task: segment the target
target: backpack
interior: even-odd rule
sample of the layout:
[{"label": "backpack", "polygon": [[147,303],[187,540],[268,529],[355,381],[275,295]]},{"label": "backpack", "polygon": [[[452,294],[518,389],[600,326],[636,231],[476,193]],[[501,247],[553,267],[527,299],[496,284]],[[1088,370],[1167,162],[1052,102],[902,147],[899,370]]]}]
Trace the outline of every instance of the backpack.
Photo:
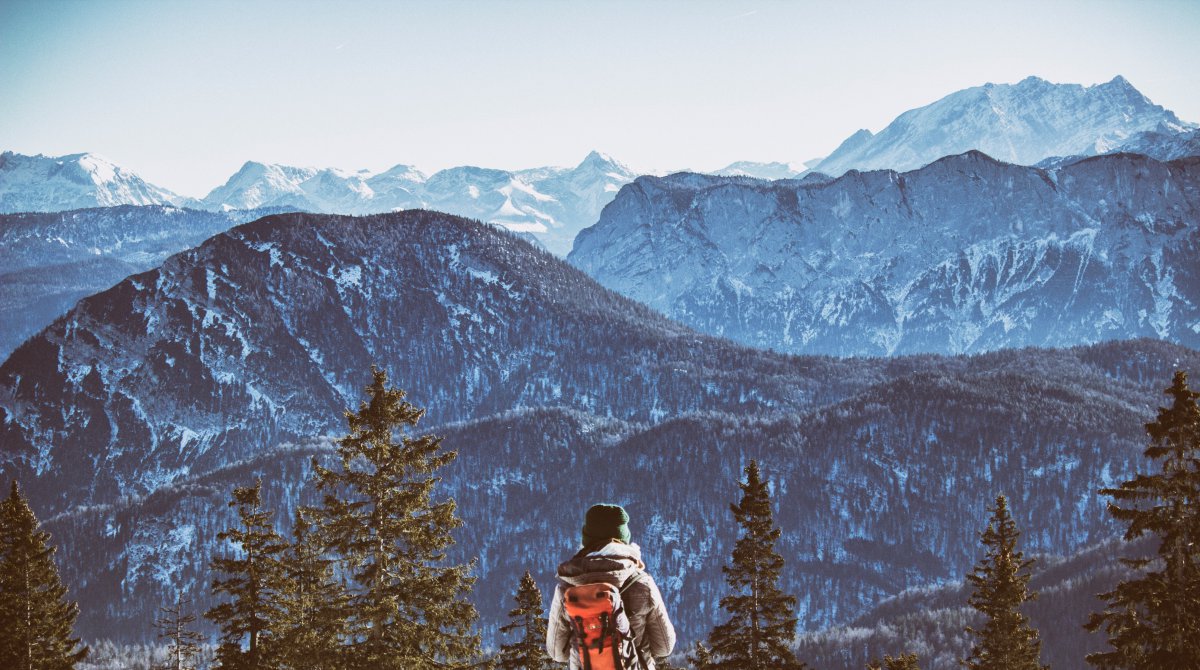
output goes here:
[{"label": "backpack", "polygon": [[578,648],[580,661],[584,670],[644,670],[636,649],[634,637],[624,606],[621,594],[641,578],[639,573],[634,575],[619,588],[613,584],[602,582],[569,587],[564,591],[563,600],[564,609],[572,625],[574,641]]}]

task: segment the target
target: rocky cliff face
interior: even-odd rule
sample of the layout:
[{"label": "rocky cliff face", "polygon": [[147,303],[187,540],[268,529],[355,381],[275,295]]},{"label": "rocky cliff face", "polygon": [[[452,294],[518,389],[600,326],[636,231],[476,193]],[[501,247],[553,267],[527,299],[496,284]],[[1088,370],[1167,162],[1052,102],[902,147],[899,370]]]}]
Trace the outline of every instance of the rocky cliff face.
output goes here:
[{"label": "rocky cliff face", "polygon": [[915,352],[966,353],[1025,346],[1066,346],[1121,338],[1154,337],[1200,347],[1200,272],[1192,261],[1200,252],[1200,158],[1163,163],[1143,156],[1120,154],[1085,159],[1055,170],[1014,166],[971,151],[911,172],[851,172],[836,180],[816,179],[773,182],[683,174],[662,178],[643,177],[623,189],[595,226],[582,232],[568,260],[607,286],[702,331],[778,351],[840,355],[884,355]]}]

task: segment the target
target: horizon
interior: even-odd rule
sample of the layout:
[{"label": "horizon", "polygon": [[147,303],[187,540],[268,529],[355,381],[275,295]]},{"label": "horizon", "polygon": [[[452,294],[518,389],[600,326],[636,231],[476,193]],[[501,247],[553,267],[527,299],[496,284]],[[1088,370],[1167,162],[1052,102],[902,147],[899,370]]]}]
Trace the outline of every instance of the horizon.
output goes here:
[{"label": "horizon", "polygon": [[1000,6],[926,2],[903,6],[872,2],[833,6],[814,3],[724,2],[590,5],[546,2],[349,4],[264,2],[248,7],[229,2],[158,4],[137,0],[90,3],[40,3],[21,0],[0,5],[0,79],[11,101],[0,117],[0,150],[56,156],[91,152],[180,195],[202,198],[249,162],[379,173],[402,163],[426,173],[466,165],[509,170],[576,165],[592,150],[606,154],[640,174],[716,170],[738,161],[802,164],[824,156],[861,128],[877,133],[901,113],[984,83],[1013,84],[1033,75],[1056,84],[1092,86],[1123,76],[1146,97],[1188,122],[1200,121],[1200,80],[1189,65],[1200,60],[1200,5],[1180,2],[1010,3]]}]

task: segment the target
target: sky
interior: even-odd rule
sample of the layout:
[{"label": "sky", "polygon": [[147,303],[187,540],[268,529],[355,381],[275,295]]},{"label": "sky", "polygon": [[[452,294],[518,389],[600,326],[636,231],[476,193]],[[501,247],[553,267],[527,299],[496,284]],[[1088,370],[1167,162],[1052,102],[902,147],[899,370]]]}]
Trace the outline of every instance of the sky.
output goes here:
[{"label": "sky", "polygon": [[1200,122],[1200,1],[1195,0],[942,2],[924,1],[850,2],[706,1],[675,2],[360,1],[0,0],[0,149],[47,156],[93,151],[169,190],[198,198],[225,181],[247,160],[305,166],[380,171],[401,163],[429,172],[461,164],[508,169],[576,164],[595,148],[641,172],[717,169],[737,160],[803,162],[827,154],[859,127],[877,132],[899,114],[973,85],[1016,82],[1032,74],[1057,83],[1098,84],[1122,74],[1147,97],[1189,121]]}]

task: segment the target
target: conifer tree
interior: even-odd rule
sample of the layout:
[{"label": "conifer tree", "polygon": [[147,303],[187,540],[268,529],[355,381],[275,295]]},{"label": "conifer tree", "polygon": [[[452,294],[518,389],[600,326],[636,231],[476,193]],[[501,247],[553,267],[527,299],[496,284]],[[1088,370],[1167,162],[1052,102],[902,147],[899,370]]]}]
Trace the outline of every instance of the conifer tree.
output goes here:
[{"label": "conifer tree", "polygon": [[333,560],[328,556],[310,517],[313,511],[303,508],[296,511],[292,529],[292,540],[281,557],[282,579],[275,591],[279,616],[276,637],[272,645],[280,668],[287,670],[318,670],[340,667],[342,661],[340,657],[350,615],[348,594],[334,573]]},{"label": "conifer tree", "polygon": [[782,531],[774,526],[767,482],[761,478],[757,462],[752,460],[745,470],[747,481],[738,485],[743,491],[742,501],[730,507],[743,532],[733,551],[731,564],[723,568],[731,593],[721,599],[720,604],[731,616],[729,621],[714,628],[709,637],[712,657],[709,667],[718,670],[797,670],[807,667],[797,659],[789,645],[794,640],[797,622],[794,597],[780,592],[779,581],[784,561],[774,547]]},{"label": "conifer tree", "polygon": [[519,633],[519,639],[514,643],[501,645],[498,661],[498,669],[503,670],[554,670],[557,666],[549,657],[545,648],[547,632],[547,624],[542,603],[542,594],[528,569],[521,578],[515,597],[516,607],[509,611],[510,622],[498,630],[502,633]]},{"label": "conifer tree", "polygon": [[71,636],[78,613],[78,605],[67,598],[67,588],[62,584],[53,556],[55,549],[50,543],[50,535],[42,529],[14,479],[8,497],[0,502],[0,668],[7,670],[67,670],[86,657],[89,648],[79,645],[79,639]]},{"label": "conifer tree", "polygon": [[876,659],[867,663],[867,670],[920,670],[917,654],[907,653],[897,657],[886,655],[882,661]]},{"label": "conifer tree", "polygon": [[196,620],[196,615],[186,610],[192,604],[190,599],[184,600],[177,598],[174,604],[160,607],[159,611],[161,616],[154,621],[154,627],[159,631],[157,637],[168,641],[168,658],[165,664],[158,666],[164,670],[196,670],[195,662],[200,650],[199,644],[202,639],[202,635],[190,627]]},{"label": "conifer tree", "polygon": [[687,661],[694,670],[704,670],[710,667],[713,661],[711,651],[700,641],[696,641],[693,646],[691,653],[687,655]]},{"label": "conifer tree", "polygon": [[469,667],[481,654],[479,637],[472,629],[478,614],[466,597],[473,582],[469,565],[445,565],[446,551],[453,543],[451,531],[461,525],[453,499],[434,501],[433,492],[441,479],[434,474],[453,460],[457,453],[442,450],[440,439],[429,435],[413,437],[406,432],[416,426],[424,411],[405,401],[405,392],[388,386],[386,373],[373,367],[373,382],[357,412],[346,412],[350,433],[337,442],[338,465],[330,470],[313,461],[318,487],[326,493],[321,513],[322,533],[339,556],[344,571],[354,581],[349,659],[353,667],[387,670],[419,670]]},{"label": "conifer tree", "polygon": [[1116,488],[1104,489],[1100,492],[1115,499],[1107,505],[1111,515],[1128,526],[1123,538],[1128,542],[1149,533],[1159,539],[1157,556],[1121,560],[1138,575],[1119,583],[1113,590],[1098,596],[1107,602],[1103,612],[1093,613],[1086,626],[1092,632],[1103,629],[1113,650],[1088,655],[1087,661],[1101,670],[1179,668],[1200,668],[1200,408],[1196,405],[1200,394],[1188,388],[1186,372],[1178,371],[1165,393],[1173,399],[1170,408],[1159,408],[1156,420],[1146,425],[1151,444],[1143,453],[1148,458],[1162,461],[1158,473],[1140,474]]},{"label": "conifer tree", "polygon": [[1037,631],[1030,626],[1028,618],[1019,611],[1022,604],[1036,598],[1036,593],[1029,590],[1030,568],[1034,562],[1016,549],[1019,532],[1009,512],[1006,496],[1001,495],[996,498],[994,511],[980,540],[986,549],[984,558],[965,579],[975,587],[967,602],[986,617],[983,629],[967,628],[977,639],[963,665],[974,670],[1040,670],[1039,656],[1041,643]]},{"label": "conifer tree", "polygon": [[212,583],[214,595],[224,594],[230,599],[207,611],[204,615],[221,629],[221,643],[216,651],[220,668],[259,670],[277,667],[266,644],[280,615],[274,590],[281,581],[280,553],[287,547],[272,525],[273,512],[263,508],[261,497],[261,479],[252,487],[235,487],[229,506],[237,509],[240,526],[218,533],[218,539],[232,542],[238,546],[236,557],[219,557],[212,560],[213,569],[225,574],[225,578],[215,578]]}]

